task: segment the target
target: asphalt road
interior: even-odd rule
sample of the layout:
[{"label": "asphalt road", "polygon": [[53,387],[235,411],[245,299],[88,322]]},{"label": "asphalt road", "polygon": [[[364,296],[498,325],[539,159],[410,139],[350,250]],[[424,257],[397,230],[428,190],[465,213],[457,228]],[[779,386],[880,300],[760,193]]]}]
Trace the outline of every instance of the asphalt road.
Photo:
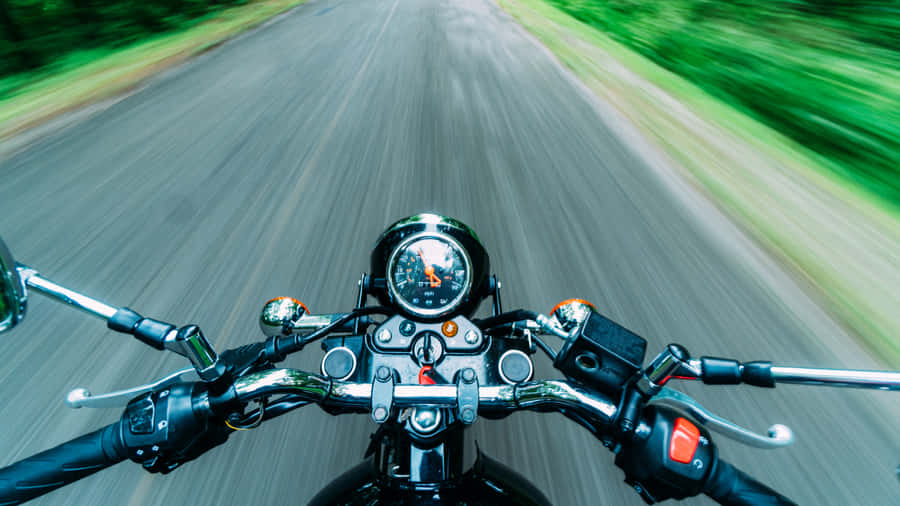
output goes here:
[{"label": "asphalt road", "polygon": [[[486,243],[503,284],[505,306],[547,310],[560,299],[579,295],[648,339],[653,352],[672,340],[685,344],[694,354],[773,359],[785,364],[878,367],[867,355],[709,205],[671,177],[650,149],[603,105],[592,99],[491,0],[313,0],[276,22],[161,76],[144,89],[0,161],[0,231],[18,258],[66,286],[168,321],[199,323],[219,350],[260,338],[256,317],[266,299],[284,294],[302,299],[314,312],[349,310],[375,238],[394,219],[426,210],[449,214],[470,224]],[[789,424],[798,436],[793,448],[773,451],[753,450],[719,439],[722,455],[802,504],[898,504],[900,486],[894,471],[900,460],[898,397],[889,393],[788,386],[773,390],[689,385],[686,390],[723,415],[759,431],[778,421]],[[333,476],[360,460],[373,424],[364,416],[333,418],[312,407],[232,437],[228,444],[168,476],[154,476],[126,463],[45,496],[35,504],[212,505],[303,504]],[[103,323],[35,295],[25,324],[0,339],[0,466],[115,420],[117,410],[68,410],[62,403],[67,391],[82,385],[97,393],[138,384],[184,366],[184,361],[105,330]],[[557,504],[641,504],[599,442],[561,416],[526,413],[498,422],[479,422],[475,430],[483,450],[525,473]],[[314,349],[288,365],[315,369],[321,353]]]}]

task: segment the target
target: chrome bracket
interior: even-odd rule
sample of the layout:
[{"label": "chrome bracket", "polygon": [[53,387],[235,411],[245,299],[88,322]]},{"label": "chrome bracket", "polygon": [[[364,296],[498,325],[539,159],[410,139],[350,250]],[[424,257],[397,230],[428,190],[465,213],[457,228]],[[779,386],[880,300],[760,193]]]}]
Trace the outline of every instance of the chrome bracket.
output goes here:
[{"label": "chrome bracket", "polygon": [[458,415],[461,421],[467,425],[474,423],[477,417],[479,396],[479,389],[476,372],[470,368],[460,370],[457,381],[457,399]]},{"label": "chrome bracket", "polygon": [[764,449],[772,449],[784,447],[793,443],[794,439],[793,433],[789,427],[779,424],[772,425],[768,430],[768,436],[763,436],[720,417],[712,413],[691,397],[681,392],[663,386],[650,403],[652,404],[670,407],[684,412],[709,429],[724,436],[749,446]]},{"label": "chrome bracket", "polygon": [[82,407],[95,408],[122,407],[126,406],[130,400],[143,394],[163,388],[173,384],[189,380],[182,376],[196,374],[195,368],[186,368],[169,375],[153,383],[142,385],[128,389],[95,396],[84,388],[77,388],[70,391],[66,398],[66,403],[70,408],[77,409]]},{"label": "chrome bracket", "polygon": [[386,422],[390,415],[393,406],[394,376],[390,368],[386,366],[379,366],[376,371],[375,377],[372,384],[371,396],[372,408],[371,415],[374,421],[380,424]]}]

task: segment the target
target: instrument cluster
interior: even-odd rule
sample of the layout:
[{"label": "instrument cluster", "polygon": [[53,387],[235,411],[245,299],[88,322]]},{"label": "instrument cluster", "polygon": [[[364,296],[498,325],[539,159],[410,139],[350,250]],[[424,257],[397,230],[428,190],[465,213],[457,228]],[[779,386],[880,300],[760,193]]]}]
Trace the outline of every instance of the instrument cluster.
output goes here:
[{"label": "instrument cluster", "polygon": [[388,270],[388,290],[392,300],[413,316],[425,318],[439,317],[454,312],[468,295],[472,285],[471,262],[467,252],[458,242],[448,235],[426,232],[408,237],[391,254]]}]

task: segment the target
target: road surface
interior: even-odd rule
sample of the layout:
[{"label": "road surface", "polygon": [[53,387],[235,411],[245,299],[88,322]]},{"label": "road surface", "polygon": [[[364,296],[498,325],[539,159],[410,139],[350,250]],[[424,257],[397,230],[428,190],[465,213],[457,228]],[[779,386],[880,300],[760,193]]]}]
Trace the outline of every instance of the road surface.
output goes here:
[{"label": "road surface", "polygon": [[[0,231],[17,257],[64,285],[167,321],[199,323],[218,350],[259,339],[257,316],[265,300],[282,294],[300,298],[316,313],[348,310],[377,234],[397,218],[424,211],[445,213],[472,225],[490,251],[493,268],[502,280],[505,305],[546,311],[562,298],[582,297],[649,340],[651,353],[676,340],[695,353],[751,359],[772,358],[786,364],[870,367],[878,366],[711,207],[674,179],[640,138],[584,90],[491,0],[313,0],[269,25],[161,76],[140,91],[0,161]],[[721,441],[722,455],[802,504],[897,504],[900,494],[897,395],[788,385],[773,391],[691,385],[686,390],[723,415],[760,432],[774,422],[788,423],[798,435],[793,448],[763,452]],[[149,475],[135,465],[123,464],[45,496],[35,504],[210,505],[303,504],[328,480],[360,459],[374,424],[364,415],[335,419],[312,407],[234,437],[224,446],[168,476]],[[0,466],[115,420],[117,410],[69,410],[62,405],[66,391],[82,385],[97,393],[139,384],[186,365],[182,358],[154,351],[67,307],[33,296],[25,324],[0,339]],[[579,427],[560,416],[527,413],[475,426],[482,449],[523,472],[560,505],[642,504],[600,444]],[[321,353],[312,350],[287,365],[315,369]],[[544,360],[537,372],[551,373]]]}]

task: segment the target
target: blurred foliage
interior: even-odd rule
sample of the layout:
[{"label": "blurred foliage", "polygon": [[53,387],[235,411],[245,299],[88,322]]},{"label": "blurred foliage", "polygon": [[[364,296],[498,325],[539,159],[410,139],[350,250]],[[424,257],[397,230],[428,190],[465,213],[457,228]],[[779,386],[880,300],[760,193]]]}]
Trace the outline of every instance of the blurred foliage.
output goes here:
[{"label": "blurred foliage", "polygon": [[245,0],[0,0],[0,76],[38,69],[52,64],[72,51],[125,45],[153,34],[182,27],[219,8],[248,2]]},{"label": "blurred foliage", "polygon": [[824,157],[830,167],[900,206],[900,0],[733,0],[726,2],[718,0],[546,0],[568,14],[611,35],[615,39],[755,117]]}]

